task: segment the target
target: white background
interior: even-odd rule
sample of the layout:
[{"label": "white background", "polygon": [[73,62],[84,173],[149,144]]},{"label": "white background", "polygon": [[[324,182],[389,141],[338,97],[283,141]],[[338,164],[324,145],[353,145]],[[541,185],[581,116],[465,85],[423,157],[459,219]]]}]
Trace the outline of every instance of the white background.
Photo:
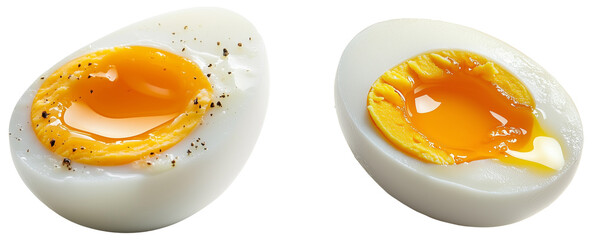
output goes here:
[{"label": "white background", "polygon": [[[47,1],[35,3],[21,1],[3,1],[0,6],[0,53],[1,101],[0,130],[3,125],[6,136],[0,138],[0,239],[44,237],[51,239],[287,239],[392,239],[396,238],[471,239],[556,239],[591,238],[590,220],[593,213],[591,145],[587,140],[591,135],[592,99],[593,15],[589,4],[564,0],[549,4],[542,1],[493,1],[482,4],[477,1],[371,1],[293,1],[163,1],[159,3],[123,1]],[[55,63],[79,48],[113,31],[140,20],[174,10],[201,6],[217,6],[233,10],[250,20],[262,35],[268,51],[271,85],[268,111],[261,135],[246,166],[228,190],[208,206],[191,217],[172,226],[149,232],[130,234],[102,232],[77,225],[59,216],[40,202],[21,181],[12,163],[7,138],[8,122],[16,101],[34,79]],[[406,17],[438,19],[472,27],[507,42],[533,59],[554,75],[572,97],[580,112],[586,139],[580,165],[573,182],[552,205],[530,218],[507,226],[487,228],[463,227],[438,221],[413,211],[384,192],[361,167],[351,153],[341,133],[334,108],[333,86],[336,69],[343,49],[358,32],[379,21]]]}]

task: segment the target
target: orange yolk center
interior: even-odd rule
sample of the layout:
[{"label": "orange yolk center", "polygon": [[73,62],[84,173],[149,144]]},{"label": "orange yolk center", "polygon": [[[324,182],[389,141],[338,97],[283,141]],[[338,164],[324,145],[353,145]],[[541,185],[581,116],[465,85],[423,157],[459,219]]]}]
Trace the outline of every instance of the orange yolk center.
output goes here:
[{"label": "orange yolk center", "polygon": [[453,155],[456,162],[490,158],[504,158],[506,149],[520,149],[529,142],[534,127],[535,119],[531,107],[519,104],[500,93],[495,85],[471,75],[459,71],[448,75],[446,79],[432,83],[424,83],[421,78],[416,80],[411,90],[405,96],[408,119],[413,127],[442,149]]},{"label": "orange yolk center", "polygon": [[185,111],[186,106],[196,95],[195,86],[191,86],[192,81],[177,81],[188,77],[183,75],[188,71],[182,67],[187,66],[186,60],[180,57],[166,54],[162,51],[148,50],[142,47],[120,49],[117,53],[104,56],[101,62],[91,63],[92,70],[85,79],[74,84],[70,92],[73,99],[72,104],[65,112],[63,116],[63,122],[71,127],[82,131],[91,138],[108,142],[131,139],[135,137],[144,137],[152,129],[171,120]]}]

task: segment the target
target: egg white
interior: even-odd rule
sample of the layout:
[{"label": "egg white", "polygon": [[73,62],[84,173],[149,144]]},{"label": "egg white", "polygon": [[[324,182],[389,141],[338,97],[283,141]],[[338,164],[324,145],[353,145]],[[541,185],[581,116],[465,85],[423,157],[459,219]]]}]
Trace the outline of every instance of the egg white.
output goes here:
[{"label": "egg white", "polygon": [[[240,171],[255,144],[265,116],[268,94],[268,78],[267,59],[263,41],[254,26],[244,18],[227,10],[215,8],[196,8],[173,12],[135,23],[94,42],[65,58],[40,76],[48,76],[62,65],[80,56],[105,48],[134,45],[150,46],[177,54],[196,62],[205,74],[211,73],[209,80],[213,87],[213,100],[223,104],[207,111],[201,124],[189,135],[173,147],[151,158],[152,167],[140,167],[130,164],[119,166],[92,166],[72,162],[72,171],[62,165],[62,157],[51,152],[40,144],[30,125],[31,103],[43,80],[39,78],[28,88],[15,107],[9,126],[11,150],[15,166],[24,182],[38,198],[57,213],[73,222],[96,229],[121,232],[131,232],[151,230],[172,224],[189,216],[206,206],[224,191]],[[223,57],[223,47],[229,51],[228,57]],[[229,94],[224,98],[219,98],[223,94]]]},{"label": "egg white", "polygon": [[[581,122],[574,103],[554,78],[535,62],[517,50],[497,39],[473,29],[445,22],[419,19],[399,19],[374,24],[356,35],[343,52],[336,76],[335,89],[336,110],[343,133],[355,157],[364,168],[383,189],[406,205],[431,217],[456,224],[476,226],[493,226],[511,223],[526,218],[547,206],[563,191],[574,175],[581,153],[583,141]],[[520,167],[501,164],[496,160],[483,160],[451,166],[436,165],[420,161],[397,150],[384,138],[371,121],[366,106],[367,94],[373,82],[387,70],[408,59],[423,53],[442,49],[457,49],[477,53],[502,66],[524,83],[533,96],[539,113],[537,117],[543,128],[560,142],[566,162],[564,168],[554,174],[544,175]]]}]

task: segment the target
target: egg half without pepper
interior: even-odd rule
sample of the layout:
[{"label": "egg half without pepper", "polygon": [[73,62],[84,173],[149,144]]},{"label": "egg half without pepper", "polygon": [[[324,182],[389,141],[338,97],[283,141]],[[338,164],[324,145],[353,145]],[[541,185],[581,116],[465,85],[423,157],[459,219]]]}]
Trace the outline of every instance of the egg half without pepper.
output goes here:
[{"label": "egg half without pepper", "polygon": [[377,23],[367,28],[354,37],[343,52],[335,79],[335,99],[337,115],[344,135],[355,157],[374,180],[390,195],[417,211],[433,218],[452,223],[471,226],[495,226],[508,224],[527,218],[547,206],[559,196],[572,179],[579,162],[583,141],[581,122],[574,103],[554,78],[535,62],[508,44],[476,30],[450,23],[421,19],[399,19]]}]

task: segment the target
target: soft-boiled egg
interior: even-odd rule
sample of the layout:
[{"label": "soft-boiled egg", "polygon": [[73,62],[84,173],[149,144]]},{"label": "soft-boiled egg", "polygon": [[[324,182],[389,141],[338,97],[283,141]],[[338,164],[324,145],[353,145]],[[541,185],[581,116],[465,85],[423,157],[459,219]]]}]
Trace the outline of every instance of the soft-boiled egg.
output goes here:
[{"label": "soft-boiled egg", "polygon": [[10,142],[14,163],[23,181],[39,199],[58,214],[76,223],[96,229],[122,232],[145,231],[167,226],[186,218],[206,206],[226,189],[241,169],[255,144],[264,119],[268,93],[268,75],[266,54],[263,42],[253,25],[244,18],[230,11],[214,8],[197,8],[173,12],[138,22],[113,33],[92,43],[67,57],[41,75],[22,96],[15,108],[10,123]]},{"label": "soft-boiled egg", "polygon": [[377,23],[359,33],[344,50],[337,72],[335,87],[336,110],[343,133],[355,157],[374,180],[386,191],[398,200],[419,212],[443,221],[470,226],[493,226],[513,223],[534,214],[548,205],[561,194],[574,175],[581,153],[583,137],[579,115],[571,99],[554,78],[535,62],[517,50],[499,40],[473,29],[445,22],[416,19],[402,19]]}]

